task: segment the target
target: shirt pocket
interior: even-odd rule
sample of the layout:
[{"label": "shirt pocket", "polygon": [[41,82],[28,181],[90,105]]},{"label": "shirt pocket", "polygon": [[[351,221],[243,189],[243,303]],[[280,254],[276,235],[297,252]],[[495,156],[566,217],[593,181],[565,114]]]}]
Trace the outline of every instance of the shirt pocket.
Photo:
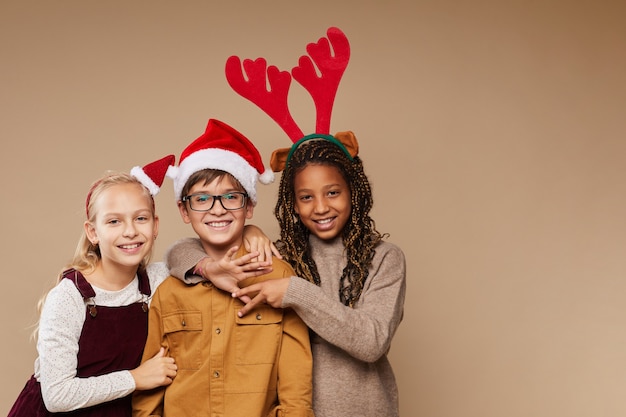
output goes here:
[{"label": "shirt pocket", "polygon": [[236,307],[233,312],[236,321],[235,332],[235,343],[236,361],[238,365],[271,364],[275,363],[281,345],[283,317],[283,310],[273,308],[269,306],[258,306],[243,317],[238,317],[237,313],[240,307]]},{"label": "shirt pocket", "polygon": [[179,311],[163,316],[164,334],[167,340],[170,352],[169,355],[174,358],[179,369],[184,370],[198,370],[201,366],[202,324],[202,315],[200,311]]}]

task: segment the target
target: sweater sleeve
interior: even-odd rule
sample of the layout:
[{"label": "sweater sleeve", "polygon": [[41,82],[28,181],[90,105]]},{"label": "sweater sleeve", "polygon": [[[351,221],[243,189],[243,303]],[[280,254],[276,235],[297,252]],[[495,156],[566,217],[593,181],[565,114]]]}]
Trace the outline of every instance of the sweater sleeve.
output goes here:
[{"label": "sweater sleeve", "polygon": [[402,319],[406,287],[406,266],[403,252],[395,245],[385,243],[377,248],[367,281],[360,299],[354,308],[343,305],[336,294],[325,293],[323,289],[301,278],[292,277],[287,291],[283,299],[283,307],[292,307],[306,324],[321,338],[345,351],[357,359],[367,362],[374,362],[388,352],[393,337]]},{"label": "sweater sleeve", "polygon": [[165,259],[171,275],[189,284],[195,284],[206,280],[198,275],[193,275],[193,270],[200,260],[207,256],[199,238],[184,238],[175,242],[166,252]]},{"label": "sweater sleeve", "polygon": [[171,275],[167,266],[164,262],[155,262],[148,265],[146,269],[150,281],[151,295],[149,301],[151,303],[151,299],[159,285],[168,277]]},{"label": "sweater sleeve", "polygon": [[37,346],[38,354],[38,379],[41,384],[43,399],[47,409],[53,413],[70,411],[91,406],[123,397],[133,392],[135,388],[134,380],[129,371],[118,371],[96,377],[82,378],[77,377],[77,364],[78,344],[86,312],[84,301],[72,282],[68,280],[62,280],[47,296],[41,315]]}]

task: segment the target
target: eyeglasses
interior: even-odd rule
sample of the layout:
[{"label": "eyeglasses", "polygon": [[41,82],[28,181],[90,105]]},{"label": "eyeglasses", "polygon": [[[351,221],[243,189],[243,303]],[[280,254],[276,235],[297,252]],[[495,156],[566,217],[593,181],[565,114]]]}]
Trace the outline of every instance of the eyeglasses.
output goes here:
[{"label": "eyeglasses", "polygon": [[244,207],[248,194],[241,192],[231,192],[220,195],[213,195],[202,193],[197,193],[182,197],[182,202],[189,202],[189,207],[194,211],[205,212],[212,209],[216,200],[221,202],[222,207],[226,210],[236,210]]}]

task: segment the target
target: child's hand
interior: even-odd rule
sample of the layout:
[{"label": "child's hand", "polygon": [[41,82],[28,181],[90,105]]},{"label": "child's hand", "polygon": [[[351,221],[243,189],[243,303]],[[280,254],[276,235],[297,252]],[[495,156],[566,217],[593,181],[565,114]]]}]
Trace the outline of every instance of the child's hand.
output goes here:
[{"label": "child's hand", "polygon": [[243,238],[244,242],[244,246],[249,253],[255,252],[259,253],[257,261],[261,262],[268,261],[271,265],[272,259],[272,254],[279,259],[283,258],[272,241],[263,233],[261,229],[253,225],[246,225],[244,228]]},{"label": "child's hand", "polygon": [[[247,304],[238,311],[238,316],[242,317],[250,311],[257,305],[261,303],[267,304],[275,308],[281,308],[284,296],[289,286],[290,278],[283,278],[279,279],[274,279],[254,284],[251,285],[233,292],[231,296],[240,298],[243,301],[246,297],[251,301],[245,303]],[[249,299],[252,295],[253,299]]]},{"label": "child's hand", "polygon": [[[209,280],[218,288],[230,293],[239,290],[238,283],[245,279],[258,276],[263,275],[272,271],[271,262],[252,261],[260,256],[258,252],[252,252],[239,258],[232,259],[239,249],[235,246],[228,250],[224,257],[218,261],[214,261],[207,257],[199,262],[200,268],[204,277]],[[244,297],[241,301],[246,302],[250,301],[249,297]]]},{"label": "child's hand", "polygon": [[160,351],[152,358],[143,363],[136,369],[129,371],[135,380],[136,390],[146,390],[155,388],[161,386],[165,386],[171,384],[177,373],[177,367],[173,358],[165,356],[165,350],[162,346]]}]

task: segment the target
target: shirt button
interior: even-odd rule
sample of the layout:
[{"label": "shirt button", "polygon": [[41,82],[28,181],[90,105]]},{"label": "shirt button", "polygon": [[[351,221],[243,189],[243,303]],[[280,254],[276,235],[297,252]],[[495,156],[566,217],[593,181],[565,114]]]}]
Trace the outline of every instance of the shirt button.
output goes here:
[{"label": "shirt button", "polygon": [[214,371],[213,375],[215,378],[219,378],[220,377],[220,373],[218,371]]},{"label": "shirt button", "polygon": [[259,313],[257,313],[256,318],[257,320],[261,320],[262,319],[262,315]]},{"label": "shirt button", "polygon": [[220,328],[216,328],[215,332],[219,335],[221,333],[221,329]]}]

